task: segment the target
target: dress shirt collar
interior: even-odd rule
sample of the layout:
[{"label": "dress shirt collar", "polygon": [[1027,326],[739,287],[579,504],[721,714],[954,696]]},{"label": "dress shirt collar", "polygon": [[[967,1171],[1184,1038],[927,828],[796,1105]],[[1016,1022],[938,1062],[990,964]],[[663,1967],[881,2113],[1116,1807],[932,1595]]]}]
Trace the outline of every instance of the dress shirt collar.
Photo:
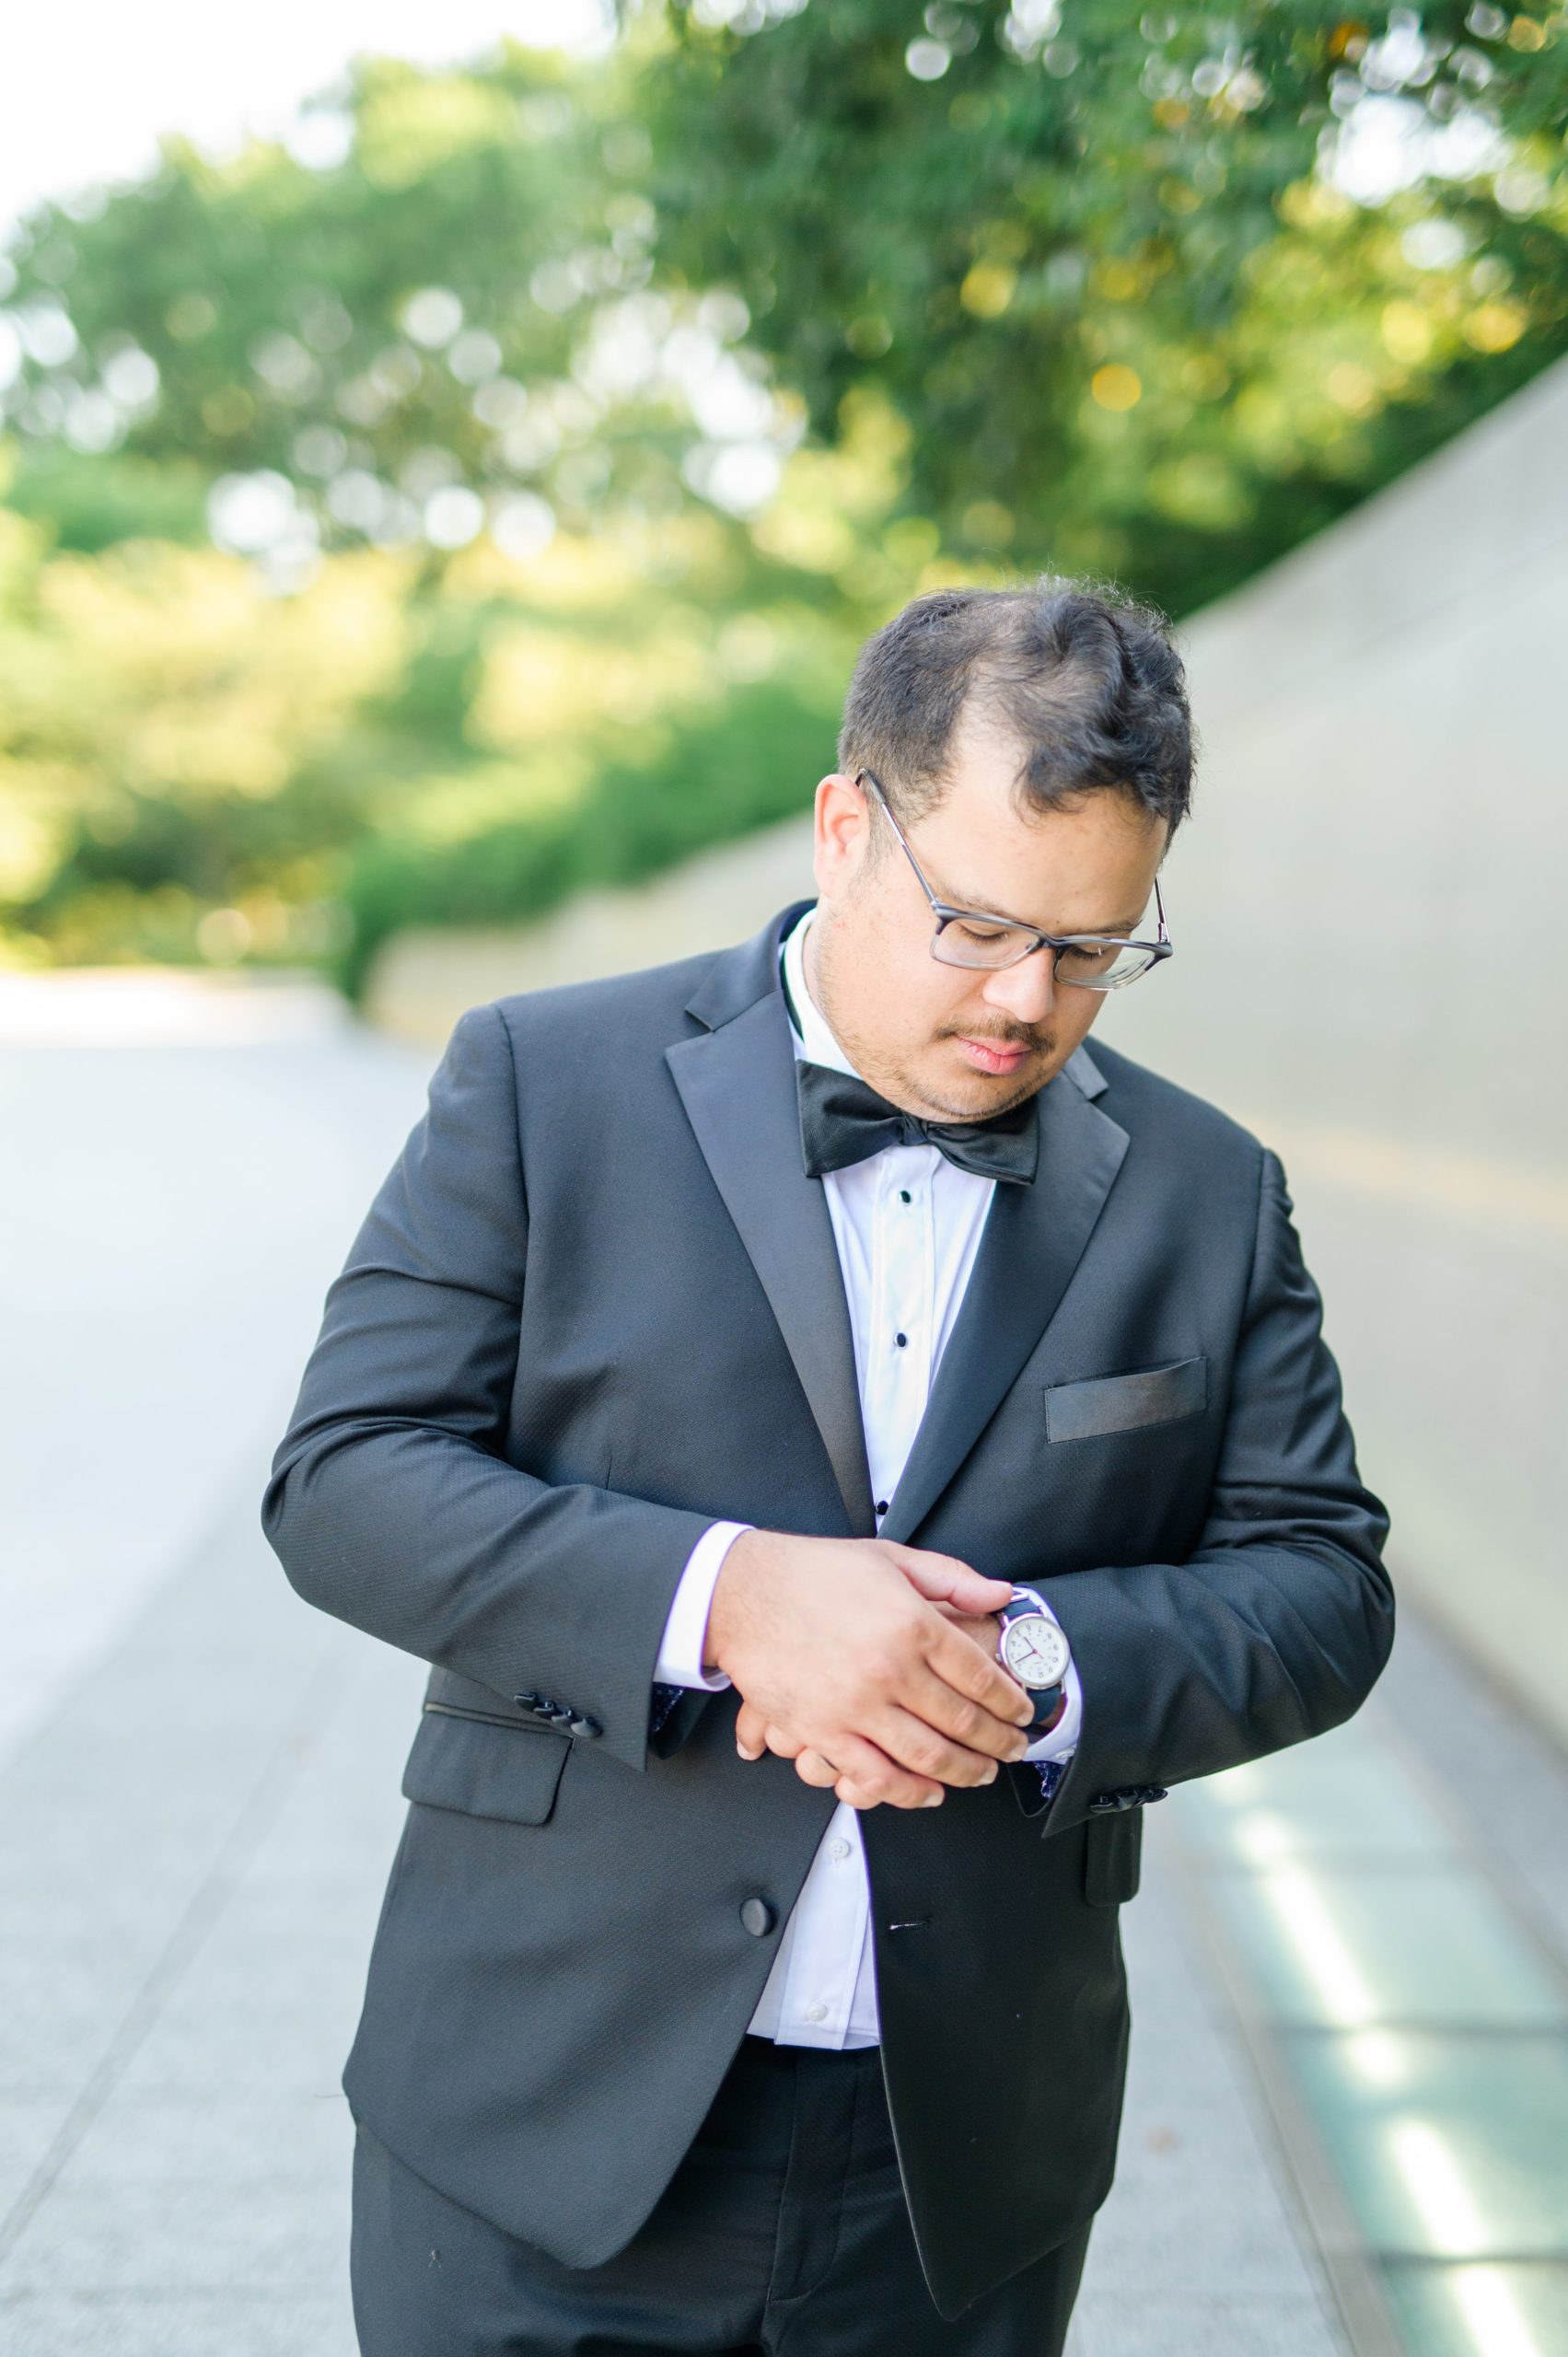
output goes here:
[{"label": "dress shirt collar", "polygon": [[791,1022],[791,1037],[796,1057],[864,1079],[842,1048],[812,998],[806,980],[803,941],[815,911],[815,906],[805,911],[783,944],[782,965],[788,993],[785,1011],[792,1001],[797,1022]]}]

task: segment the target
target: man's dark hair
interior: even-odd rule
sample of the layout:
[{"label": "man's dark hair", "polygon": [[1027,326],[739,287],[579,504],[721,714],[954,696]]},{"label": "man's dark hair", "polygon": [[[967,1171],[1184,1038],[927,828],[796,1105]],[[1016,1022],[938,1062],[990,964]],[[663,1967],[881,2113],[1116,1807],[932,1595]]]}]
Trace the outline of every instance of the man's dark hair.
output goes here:
[{"label": "man's dark hair", "polygon": [[876,776],[902,824],[935,808],[950,781],[947,763],[953,731],[971,700],[986,720],[1016,738],[1025,750],[1016,784],[1022,807],[1047,811],[1071,805],[1089,790],[1119,790],[1175,829],[1190,807],[1193,743],[1183,670],[1164,616],[1109,586],[1046,575],[1029,585],[1000,589],[950,588],[916,598],[865,644],[846,697],[838,746],[839,769],[851,776],[866,768]]}]

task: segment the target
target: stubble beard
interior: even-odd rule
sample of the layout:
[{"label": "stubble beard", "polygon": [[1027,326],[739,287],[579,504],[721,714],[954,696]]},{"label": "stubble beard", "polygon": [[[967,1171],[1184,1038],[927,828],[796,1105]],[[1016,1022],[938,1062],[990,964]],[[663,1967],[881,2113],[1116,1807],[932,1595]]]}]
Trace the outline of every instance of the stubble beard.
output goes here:
[{"label": "stubble beard", "polygon": [[[937,1039],[969,1037],[1000,1049],[1028,1044],[1035,1052],[1036,1064],[1046,1064],[1045,1078],[1026,1077],[1007,1094],[999,1089],[976,1105],[950,1104],[934,1097],[912,1074],[889,1061],[835,1009],[833,987],[823,972],[823,940],[815,917],[802,944],[807,985],[820,1013],[854,1066],[880,1094],[926,1120],[974,1123],[1008,1111],[1038,1092],[1053,1072],[1056,1042],[1052,1035],[1042,1040],[993,1038],[981,1032],[962,1033],[957,1028],[938,1034]],[[984,1082],[984,1074],[975,1074],[976,1082]]]}]

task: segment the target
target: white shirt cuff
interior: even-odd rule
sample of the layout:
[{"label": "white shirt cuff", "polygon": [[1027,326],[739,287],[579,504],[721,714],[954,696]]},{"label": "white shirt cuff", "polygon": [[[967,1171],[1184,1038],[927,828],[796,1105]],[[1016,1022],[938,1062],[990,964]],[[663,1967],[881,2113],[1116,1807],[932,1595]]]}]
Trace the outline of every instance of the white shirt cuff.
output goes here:
[{"label": "white shirt cuff", "polygon": [[[1082,1692],[1076,1663],[1070,1659],[1064,1683],[1066,1701],[1063,1714],[1054,1726],[1033,1741],[1023,1757],[1028,1761],[1066,1761],[1077,1748],[1082,1719]],[[1047,1601],[1025,1583],[1014,1583],[1034,1600],[1042,1613],[1057,1626],[1062,1625]]]},{"label": "white shirt cuff", "polygon": [[713,1523],[699,1538],[687,1562],[669,1608],[654,1672],[654,1682],[713,1691],[724,1690],[732,1683],[726,1673],[705,1670],[703,1659],[713,1593],[728,1548],[738,1535],[755,1527],[729,1520]]}]

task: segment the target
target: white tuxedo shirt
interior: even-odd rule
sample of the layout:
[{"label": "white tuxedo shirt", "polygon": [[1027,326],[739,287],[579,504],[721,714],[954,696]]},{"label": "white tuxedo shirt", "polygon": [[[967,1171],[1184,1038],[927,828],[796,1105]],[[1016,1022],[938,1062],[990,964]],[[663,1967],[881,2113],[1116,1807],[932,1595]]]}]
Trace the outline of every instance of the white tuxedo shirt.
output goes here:
[{"label": "white tuxedo shirt", "polygon": [[[941,1357],[958,1314],[996,1181],[956,1167],[934,1145],[889,1147],[822,1178],[849,1308],[867,1457],[879,1527],[910,1453]],[[856,1810],[841,1802],[831,1818],[787,1922],[749,2030],[783,2042],[844,2049],[878,2043],[868,1881]],[[716,1522],[703,1535],[688,1562],[668,1614],[655,1675],[659,1683],[718,1690],[731,1680],[703,1666],[708,1612],[722,1562],[745,1523]],[[791,1031],[796,1056],[846,1073],[855,1072],[809,994],[802,945],[814,911],[806,911],[783,944],[783,969],[802,1031]],[[1063,1716],[1025,1755],[1029,1760],[1066,1760],[1077,1747],[1082,1704],[1076,1666],[1069,1666]]]}]

